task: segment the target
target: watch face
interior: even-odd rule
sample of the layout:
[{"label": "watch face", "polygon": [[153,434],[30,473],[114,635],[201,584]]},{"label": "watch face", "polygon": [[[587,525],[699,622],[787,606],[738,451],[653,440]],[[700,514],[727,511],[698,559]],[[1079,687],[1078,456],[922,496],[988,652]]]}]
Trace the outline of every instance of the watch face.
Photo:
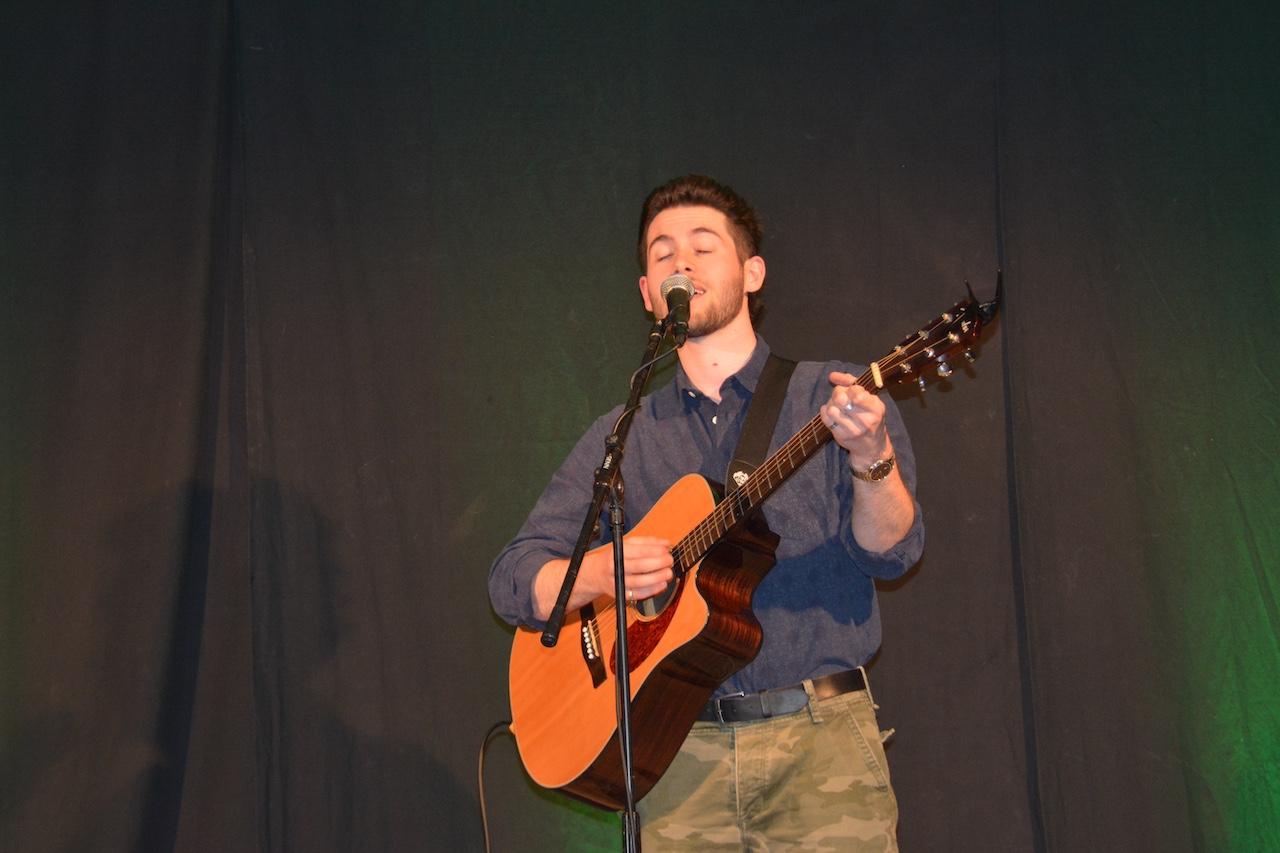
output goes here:
[{"label": "watch face", "polygon": [[869,480],[876,481],[881,480],[888,476],[894,465],[893,460],[879,460],[872,464],[866,473]]}]

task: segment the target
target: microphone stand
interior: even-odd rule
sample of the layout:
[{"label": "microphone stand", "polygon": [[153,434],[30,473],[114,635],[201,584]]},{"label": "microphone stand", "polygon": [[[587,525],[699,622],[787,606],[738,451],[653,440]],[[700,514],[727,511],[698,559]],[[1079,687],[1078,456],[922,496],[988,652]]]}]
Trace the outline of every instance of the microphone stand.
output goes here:
[{"label": "microphone stand", "polygon": [[640,853],[640,825],[635,806],[632,761],[630,682],[628,663],[623,533],[625,522],[622,504],[624,487],[620,468],[630,427],[644,388],[657,360],[656,353],[669,328],[669,316],[652,326],[641,365],[632,375],[630,393],[613,433],[606,438],[606,451],[601,466],[595,471],[593,496],[555,604],[545,625],[541,641],[546,648],[555,646],[562,628],[568,602],[584,557],[598,529],[598,520],[607,495],[610,499],[609,516],[613,542],[616,628],[616,699],[626,807],[622,814],[623,845],[627,853]]}]

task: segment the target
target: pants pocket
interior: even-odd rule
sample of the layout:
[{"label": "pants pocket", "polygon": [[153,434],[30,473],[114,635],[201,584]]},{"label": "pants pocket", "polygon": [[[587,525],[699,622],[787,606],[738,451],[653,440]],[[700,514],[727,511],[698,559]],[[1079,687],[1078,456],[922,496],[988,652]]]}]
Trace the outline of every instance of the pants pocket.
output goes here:
[{"label": "pants pocket", "polygon": [[856,751],[878,791],[886,792],[890,790],[890,779],[887,760],[881,739],[879,726],[869,699],[865,692],[857,692],[836,698],[844,701],[841,717],[850,731],[856,745]]}]

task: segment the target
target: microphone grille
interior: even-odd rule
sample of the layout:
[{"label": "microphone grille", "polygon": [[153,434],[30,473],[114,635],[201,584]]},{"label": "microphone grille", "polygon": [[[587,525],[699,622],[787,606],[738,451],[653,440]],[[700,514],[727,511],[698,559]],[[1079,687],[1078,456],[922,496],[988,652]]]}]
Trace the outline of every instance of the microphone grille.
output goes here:
[{"label": "microphone grille", "polygon": [[664,298],[673,290],[677,289],[684,290],[689,296],[693,295],[694,289],[691,280],[686,276],[682,274],[673,274],[664,280],[660,286],[660,293]]}]

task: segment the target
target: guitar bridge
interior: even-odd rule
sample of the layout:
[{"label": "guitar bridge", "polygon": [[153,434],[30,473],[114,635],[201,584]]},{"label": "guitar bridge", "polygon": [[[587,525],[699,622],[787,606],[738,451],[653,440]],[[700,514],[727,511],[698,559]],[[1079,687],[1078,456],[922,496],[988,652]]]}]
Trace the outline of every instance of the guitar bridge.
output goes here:
[{"label": "guitar bridge", "polygon": [[583,658],[592,679],[593,687],[599,687],[606,679],[605,667],[601,655],[601,638],[593,607],[587,604],[580,610],[581,618],[579,632],[581,650]]}]

